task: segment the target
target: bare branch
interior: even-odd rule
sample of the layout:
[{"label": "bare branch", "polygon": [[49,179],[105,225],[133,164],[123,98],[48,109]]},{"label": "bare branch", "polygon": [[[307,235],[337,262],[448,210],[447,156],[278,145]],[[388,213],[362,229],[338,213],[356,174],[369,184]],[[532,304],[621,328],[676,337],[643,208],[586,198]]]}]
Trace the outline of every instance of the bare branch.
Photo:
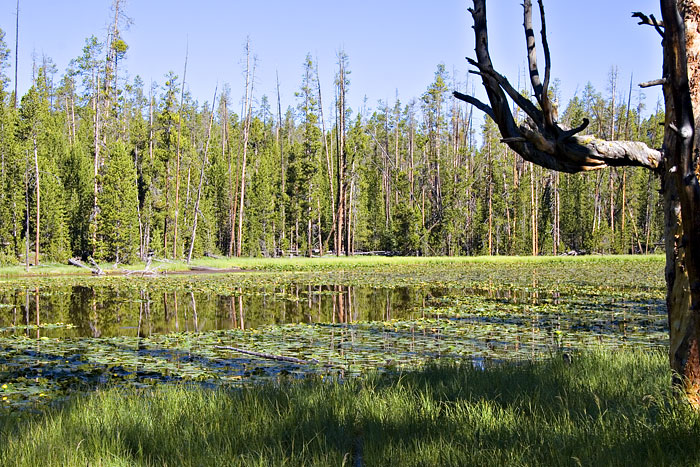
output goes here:
[{"label": "bare branch", "polygon": [[665,78],[659,78],[661,79],[652,80],[647,82],[639,83],[639,87],[644,88],[660,85],[664,85],[667,82]]},{"label": "bare branch", "polygon": [[531,0],[525,0],[523,4],[524,14],[524,24],[526,40],[530,78],[533,89],[536,98],[540,103],[543,87],[540,78],[537,64],[536,43],[532,20],[532,7]]},{"label": "bare branch", "polygon": [[541,20],[541,36],[545,59],[545,74],[541,104],[547,125],[553,126],[554,122],[554,117],[551,102],[549,98],[548,89],[550,80],[551,68],[551,57],[547,39],[546,30],[545,12],[542,0],[538,0]]},{"label": "bare branch", "polygon": [[509,138],[502,138],[500,141],[503,143],[524,143],[528,142],[527,138],[523,137],[513,137]]},{"label": "bare branch", "polygon": [[632,17],[640,18],[639,25],[646,25],[653,26],[661,36],[663,38],[665,35],[662,29],[665,27],[663,22],[657,21],[653,14],[648,16],[641,12],[632,12]]},{"label": "bare branch", "polygon": [[480,72],[474,72],[479,75],[486,74],[496,80],[498,84],[521,109],[534,121],[540,124],[543,122],[542,115],[541,113],[533,103],[514,88],[504,76],[497,72],[492,68],[488,68],[481,65],[477,62],[467,57],[467,61],[472,65],[478,68]]},{"label": "bare branch", "polygon": [[[496,78],[485,72],[482,76],[482,82],[485,88],[494,116],[494,120],[498,126],[501,133],[504,137],[513,137],[520,136],[517,126],[510,109],[510,105],[501,86]],[[480,70],[493,70],[493,66],[490,58],[488,47],[488,37],[486,19],[485,2],[481,0],[474,1],[474,8],[470,10],[474,20],[474,26],[476,42],[475,50]]]},{"label": "bare branch", "polygon": [[581,125],[577,127],[570,130],[563,131],[558,137],[558,141],[561,142],[583,131],[588,126],[590,122],[588,118],[583,118],[583,121]]},{"label": "bare branch", "polygon": [[495,116],[492,108],[486,104],[471,96],[461,93],[457,91],[453,91],[453,96],[476,107],[480,110],[488,115],[495,121]]},{"label": "bare branch", "polygon": [[[591,136],[576,136],[589,125],[588,119],[574,129],[559,128],[553,117],[553,110],[540,80],[536,62],[535,43],[531,18],[531,0],[524,0],[524,17],[531,77],[538,101],[542,108],[541,112],[531,101],[514,90],[506,78],[497,73],[493,68],[488,48],[485,0],[473,0],[474,8],[470,10],[474,19],[477,61],[470,60],[471,64],[477,67],[488,96],[490,106],[471,97],[455,93],[455,96],[482,109],[491,109],[490,115],[498,126],[503,142],[525,159],[546,168],[571,173],[601,169],[610,166],[642,166],[656,170],[662,159],[661,152],[648,147],[643,143],[624,141],[607,142]],[[529,117],[518,127],[515,123],[506,93]],[[544,22],[544,11],[542,0],[538,0],[543,24],[543,42],[545,46],[545,56],[549,55]]]}]

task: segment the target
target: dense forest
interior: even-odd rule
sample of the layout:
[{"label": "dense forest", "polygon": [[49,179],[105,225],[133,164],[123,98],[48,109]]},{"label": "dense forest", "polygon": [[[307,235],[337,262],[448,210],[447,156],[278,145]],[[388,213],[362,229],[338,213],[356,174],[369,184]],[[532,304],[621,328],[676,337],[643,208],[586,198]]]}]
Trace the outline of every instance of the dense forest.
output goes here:
[{"label": "dense forest", "polygon": [[[10,51],[0,29],[0,264],[68,259],[74,256],[126,263],[154,255],[160,258],[188,258],[201,255],[256,256],[343,254],[378,251],[415,255],[559,254],[568,252],[643,253],[654,251],[662,240],[662,218],[658,205],[658,181],[647,171],[621,167],[588,175],[559,174],[530,164],[501,143],[497,128],[488,117],[450,97],[453,89],[469,92],[471,85],[439,66],[423,94],[407,101],[378,102],[375,108],[350,109],[346,99],[351,90],[350,58],[338,52],[334,96],[322,95],[315,59],[299,57],[299,85],[293,102],[281,103],[278,88],[272,97],[260,94],[255,87],[255,63],[248,43],[244,50],[245,89],[212,89],[212,102],[199,103],[187,91],[187,62],[185,58],[182,76],[170,71],[160,84],[127,77],[123,62],[129,46],[121,39],[116,21],[106,40],[87,38],[84,48],[61,75],[48,56],[35,61],[32,87],[20,98],[11,90]],[[589,84],[560,110],[560,120],[572,128],[588,117],[587,133],[606,139],[633,139],[660,148],[664,117],[661,107],[645,112],[643,96],[622,84],[613,66],[604,93]],[[558,103],[557,85],[549,91]]]}]

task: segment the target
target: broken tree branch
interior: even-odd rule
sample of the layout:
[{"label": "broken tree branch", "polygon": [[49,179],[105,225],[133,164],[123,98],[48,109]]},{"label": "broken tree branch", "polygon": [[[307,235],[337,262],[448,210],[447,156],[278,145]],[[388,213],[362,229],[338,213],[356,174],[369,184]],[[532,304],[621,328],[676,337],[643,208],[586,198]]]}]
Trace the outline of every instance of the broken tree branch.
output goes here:
[{"label": "broken tree branch", "polygon": [[[485,0],[473,0],[474,8],[470,9],[474,21],[476,61],[470,60],[471,64],[478,68],[490,105],[456,93],[455,97],[474,105],[481,110],[490,109],[488,113],[498,126],[503,141],[526,160],[549,169],[571,173],[601,169],[610,166],[642,166],[655,170],[659,167],[662,157],[661,152],[648,147],[643,143],[624,141],[604,141],[592,136],[576,136],[588,126],[587,120],[573,130],[560,126],[556,120],[555,110],[545,92],[544,84],[540,80],[536,59],[535,39],[532,27],[531,10],[532,0],[524,0],[524,22],[531,80],[541,111],[528,99],[515,91],[505,78],[494,70],[488,48],[488,39],[485,4]],[[514,119],[508,96],[530,116],[518,126]],[[543,42],[546,42],[546,28],[544,24],[544,11],[542,3],[538,0],[543,23]]]},{"label": "broken tree branch", "polygon": [[525,0],[523,4],[525,36],[526,36],[527,55],[530,79],[533,90],[538,101],[542,93],[542,85],[537,64],[536,43],[533,25],[532,23],[531,0]]},{"label": "broken tree branch", "polygon": [[[77,258],[71,258],[67,260],[70,265],[82,268],[89,270],[95,275],[103,275],[105,274],[103,270],[97,266],[96,268],[92,268],[88,266],[83,263]],[[93,260],[92,262],[94,264],[95,264]]]},{"label": "broken tree branch", "polygon": [[653,15],[648,16],[641,12],[632,12],[632,17],[640,18],[639,25],[646,25],[653,26],[656,30],[661,36],[663,38],[665,35],[664,31],[661,29],[665,27],[663,22],[659,22]]},{"label": "broken tree branch", "polygon": [[480,72],[475,72],[480,75],[486,74],[496,80],[498,84],[521,109],[531,118],[536,122],[542,123],[542,116],[540,112],[537,108],[531,101],[516,90],[512,86],[504,76],[494,70],[493,68],[483,67],[477,62],[467,57],[467,61],[472,65],[478,68]]},{"label": "broken tree branch", "polygon": [[559,143],[583,131],[590,123],[589,119],[584,117],[582,124],[577,127],[573,129],[564,131],[559,135],[558,139]]},{"label": "broken tree branch", "polygon": [[661,78],[659,79],[653,80],[645,82],[639,83],[639,87],[644,88],[652,87],[653,86],[663,85],[667,82],[665,78]]},{"label": "broken tree branch", "polygon": [[552,126],[556,119],[553,110],[551,102],[549,98],[548,89],[550,80],[551,68],[551,59],[550,52],[547,40],[545,14],[544,8],[542,0],[538,0],[541,20],[541,36],[545,59],[545,76],[543,86],[542,99],[540,102],[545,117],[545,121],[548,126]]},{"label": "broken tree branch", "polygon": [[93,273],[97,275],[105,275],[105,273],[91,256],[89,258],[88,256],[89,263],[90,262],[94,269],[94,271]]},{"label": "broken tree branch", "polygon": [[215,348],[224,350],[228,350],[244,354],[277,361],[281,361],[299,364],[307,364],[318,363],[318,361],[314,359],[309,360],[309,361],[296,358],[276,355],[252,351],[240,348],[227,346],[215,346]]},{"label": "broken tree branch", "polygon": [[467,95],[456,91],[453,92],[454,97],[463,101],[471,104],[476,107],[480,110],[488,115],[495,120],[495,116],[492,109],[487,105],[472,96]]}]

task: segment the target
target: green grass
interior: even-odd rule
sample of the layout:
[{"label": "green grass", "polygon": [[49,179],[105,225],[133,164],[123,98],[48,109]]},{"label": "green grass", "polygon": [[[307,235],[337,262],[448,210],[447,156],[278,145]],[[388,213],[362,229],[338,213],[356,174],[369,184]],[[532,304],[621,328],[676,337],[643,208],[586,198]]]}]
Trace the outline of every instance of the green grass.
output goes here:
[{"label": "green grass", "polygon": [[597,352],[575,356],[570,366],[559,354],[544,362],[499,365],[482,370],[466,365],[447,364],[398,375],[374,375],[338,382],[316,380],[251,387],[240,390],[211,390],[194,387],[165,387],[137,392],[111,389],[72,399],[68,404],[39,415],[19,417],[10,413],[1,418],[0,465],[351,465],[360,457],[365,465],[688,465],[700,463],[700,416],[671,394],[667,357],[661,353],[619,352],[613,354]]},{"label": "green grass", "polygon": [[[219,268],[240,268],[246,270],[275,271],[307,271],[393,267],[398,266],[491,264],[504,265],[517,263],[532,264],[544,263],[551,264],[585,264],[615,262],[636,262],[640,263],[651,262],[657,263],[663,261],[663,255],[617,255],[611,256],[588,255],[555,257],[549,256],[508,256],[450,257],[405,257],[359,256],[343,257],[329,256],[309,258],[303,257],[263,258],[244,257],[240,258],[198,258],[191,261],[191,266],[203,266]],[[6,266],[0,267],[0,277],[74,275],[90,275],[90,271],[65,264],[52,262],[30,267],[28,273],[23,265]],[[159,271],[188,271],[190,266],[184,261],[177,260],[168,262],[153,262],[151,268],[157,267]],[[142,261],[127,265],[120,264],[118,269],[131,270],[142,270],[145,265]],[[100,266],[107,272],[116,272],[113,263],[101,263]]]}]

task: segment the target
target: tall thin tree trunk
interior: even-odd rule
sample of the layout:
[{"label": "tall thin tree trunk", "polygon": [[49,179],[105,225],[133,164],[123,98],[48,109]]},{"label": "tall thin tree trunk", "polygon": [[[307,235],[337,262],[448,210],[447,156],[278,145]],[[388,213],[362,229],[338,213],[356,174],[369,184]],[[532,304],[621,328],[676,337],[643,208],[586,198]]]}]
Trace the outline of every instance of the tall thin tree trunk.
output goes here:
[{"label": "tall thin tree trunk", "polygon": [[247,155],[249,134],[252,117],[252,97],[253,79],[251,79],[251,75],[254,77],[254,68],[251,74],[250,62],[250,42],[246,42],[246,81],[245,104],[245,120],[243,132],[243,156],[241,173],[240,202],[238,214],[239,216],[237,240],[237,250],[236,254],[239,258],[242,253],[242,241],[243,225],[245,202],[246,173]]},{"label": "tall thin tree trunk", "polygon": [[207,139],[203,159],[202,167],[200,173],[200,177],[196,200],[194,206],[192,231],[188,254],[187,257],[187,263],[190,264],[196,237],[197,223],[199,212],[199,208],[201,197],[202,187],[204,179],[205,170],[208,162],[208,153],[214,116],[214,109],[218,87],[215,90],[213,99],[209,124],[207,134]]},{"label": "tall thin tree trunk", "polygon": [[96,256],[97,242],[98,210],[98,195],[99,191],[98,178],[100,163],[100,110],[99,87],[99,75],[95,73],[95,81],[96,85],[94,99],[94,109],[95,113],[94,126],[94,168],[93,175],[94,179],[93,192],[92,229],[92,254]]},{"label": "tall thin tree trunk", "polygon": [[531,216],[532,238],[532,255],[537,257],[538,253],[537,214],[537,200],[535,182],[534,165],[530,165],[530,177],[531,199]]},{"label": "tall thin tree trunk", "polygon": [[[281,102],[279,77],[277,73],[277,95],[278,117],[278,124],[276,132],[276,136],[280,154],[280,166],[281,188],[281,195],[279,200],[281,213],[281,239],[280,252],[284,248],[284,244],[286,229],[286,205],[285,201],[286,187],[286,173],[283,143],[283,139],[280,134],[282,127]],[[320,86],[319,88],[319,100],[320,98]],[[331,194],[334,192],[331,187]],[[331,195],[331,201],[334,197]],[[325,137],[325,129],[324,131],[324,139]]]},{"label": "tall thin tree trunk", "polygon": [[39,266],[40,240],[40,175],[38,159],[38,155],[37,138],[35,133],[33,133],[33,147],[34,153],[35,175],[36,211],[36,218],[35,261],[35,266]]},{"label": "tall thin tree trunk", "polygon": [[17,108],[18,96],[17,97],[18,91],[18,49],[19,27],[19,5],[20,1],[17,0],[16,13],[16,35],[15,40],[15,64],[14,89],[13,104],[13,108]]},{"label": "tall thin tree trunk", "polygon": [[614,196],[615,192],[614,187],[614,177],[615,171],[612,167],[609,170],[609,209],[610,223],[611,239],[614,238],[615,226],[615,201]]},{"label": "tall thin tree trunk", "polygon": [[559,172],[555,172],[554,175],[554,221],[553,250],[553,254],[555,257],[558,253],[558,248],[561,241],[560,218],[560,209],[561,203],[560,203],[559,180],[560,176]]},{"label": "tall thin tree trunk", "polygon": [[336,219],[334,191],[333,180],[333,174],[332,163],[329,145],[327,139],[327,134],[323,110],[322,97],[319,73],[318,70],[318,59],[316,62],[316,71],[315,69],[318,94],[318,100],[319,114],[322,126],[323,145],[325,149],[326,158],[327,176],[328,176],[331,207],[332,221],[332,225],[335,225]]},{"label": "tall thin tree trunk", "polygon": [[25,219],[25,272],[29,272],[29,229],[30,217],[29,184],[29,161],[28,150],[25,156],[25,178],[24,176],[25,184],[25,208],[26,212]]},{"label": "tall thin tree trunk", "polygon": [[184,97],[186,77],[188,56],[188,49],[187,47],[186,52],[181,90],[180,103],[178,115],[178,129],[176,155],[175,189],[175,193],[173,246],[173,257],[175,260],[178,256],[178,228],[179,206],[180,171],[181,155],[181,135],[183,112]]},{"label": "tall thin tree trunk", "polygon": [[[137,214],[139,226],[139,258],[144,261],[145,255],[144,249],[143,232],[143,224],[139,198],[137,191],[136,204]],[[134,160],[135,174],[136,176],[134,182],[137,187],[138,185],[138,148],[135,148],[134,153]]]},{"label": "tall thin tree trunk", "polygon": [[488,173],[487,177],[488,183],[488,254],[490,257],[493,253],[493,184],[493,166],[490,138],[487,145],[487,161]]}]

